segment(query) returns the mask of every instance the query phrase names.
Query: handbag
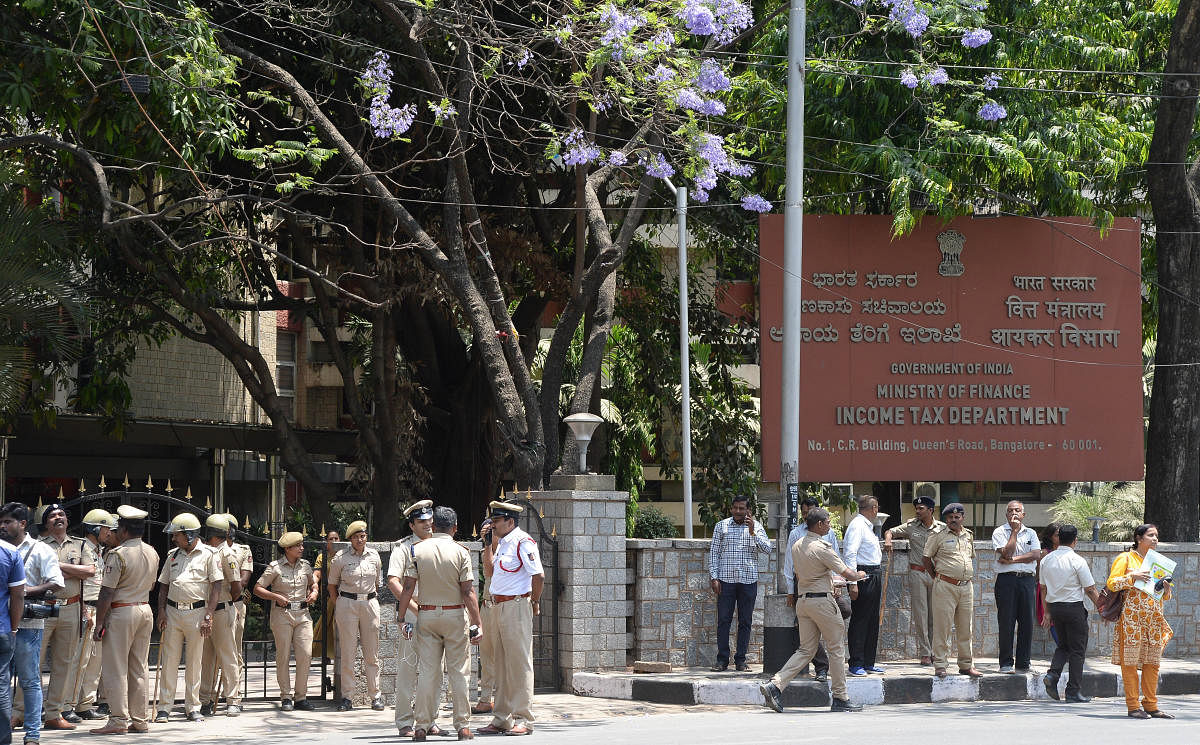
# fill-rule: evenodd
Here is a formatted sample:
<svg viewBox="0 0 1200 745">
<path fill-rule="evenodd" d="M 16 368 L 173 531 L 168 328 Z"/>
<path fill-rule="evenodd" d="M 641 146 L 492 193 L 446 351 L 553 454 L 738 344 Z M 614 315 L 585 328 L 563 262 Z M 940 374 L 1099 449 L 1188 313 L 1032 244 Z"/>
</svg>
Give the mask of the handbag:
<svg viewBox="0 0 1200 745">
<path fill-rule="evenodd" d="M 1101 591 L 1096 606 L 1097 611 L 1103 621 L 1114 622 L 1120 618 L 1124 606 L 1126 590 L 1112 592 L 1106 585 Z"/>
</svg>

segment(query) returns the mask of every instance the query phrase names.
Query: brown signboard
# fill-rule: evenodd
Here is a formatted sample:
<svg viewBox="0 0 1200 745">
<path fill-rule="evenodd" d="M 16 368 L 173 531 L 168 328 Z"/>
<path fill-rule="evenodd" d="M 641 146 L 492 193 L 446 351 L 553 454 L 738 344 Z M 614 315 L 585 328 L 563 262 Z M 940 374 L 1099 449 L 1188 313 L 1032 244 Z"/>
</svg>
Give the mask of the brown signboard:
<svg viewBox="0 0 1200 745">
<path fill-rule="evenodd" d="M 1121 219 L 1103 236 L 1084 219 L 961 218 L 948 223 L 927 217 L 911 235 L 893 240 L 891 216 L 805 216 L 803 255 L 802 329 L 782 329 L 783 215 L 766 215 L 760 221 L 762 434 L 764 481 L 778 481 L 780 388 L 783 333 L 801 333 L 799 481 L 901 480 L 958 481 L 989 480 L 1032 481 L 1140 480 L 1144 473 L 1141 367 L 1140 235 L 1137 219 Z"/>
</svg>

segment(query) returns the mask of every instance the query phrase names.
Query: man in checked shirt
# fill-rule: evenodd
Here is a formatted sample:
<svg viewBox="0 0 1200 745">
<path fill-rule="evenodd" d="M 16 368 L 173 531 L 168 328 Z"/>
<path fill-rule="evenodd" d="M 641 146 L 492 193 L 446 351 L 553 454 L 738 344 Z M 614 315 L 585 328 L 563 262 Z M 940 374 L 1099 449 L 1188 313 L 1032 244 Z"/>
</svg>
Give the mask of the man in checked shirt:
<svg viewBox="0 0 1200 745">
<path fill-rule="evenodd" d="M 751 632 L 752 616 L 758 590 L 758 573 L 757 554 L 771 552 L 772 545 L 762 525 L 756 523 L 751 514 L 748 496 L 735 496 L 732 501 L 731 517 L 721 521 L 715 526 L 710 549 L 710 586 L 717 598 L 718 617 L 717 632 L 718 657 L 711 670 L 715 672 L 726 671 L 729 661 L 729 634 L 735 606 L 738 613 L 737 647 L 734 659 L 737 671 L 745 671 L 749 669 L 745 661 Z"/>
</svg>

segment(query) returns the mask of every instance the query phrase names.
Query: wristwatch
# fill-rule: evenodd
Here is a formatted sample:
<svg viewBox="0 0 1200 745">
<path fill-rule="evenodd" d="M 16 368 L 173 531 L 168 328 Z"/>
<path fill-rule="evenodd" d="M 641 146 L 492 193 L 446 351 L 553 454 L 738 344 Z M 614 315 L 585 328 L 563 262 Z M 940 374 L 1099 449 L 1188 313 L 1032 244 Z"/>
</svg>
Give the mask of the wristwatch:
<svg viewBox="0 0 1200 745">
<path fill-rule="evenodd" d="M 207 614 L 204 616 L 204 620 L 208 621 L 213 619 L 211 614 Z"/>
</svg>

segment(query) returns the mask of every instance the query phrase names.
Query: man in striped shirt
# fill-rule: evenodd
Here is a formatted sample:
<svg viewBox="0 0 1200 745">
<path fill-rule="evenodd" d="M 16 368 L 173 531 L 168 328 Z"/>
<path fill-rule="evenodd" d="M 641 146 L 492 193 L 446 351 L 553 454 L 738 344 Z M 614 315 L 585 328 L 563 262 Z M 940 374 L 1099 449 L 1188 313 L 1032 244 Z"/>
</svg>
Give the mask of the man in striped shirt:
<svg viewBox="0 0 1200 745">
<path fill-rule="evenodd" d="M 737 646 L 734 660 L 737 671 L 748 671 L 748 665 L 745 661 L 751 632 L 752 616 L 758 589 L 758 554 L 772 551 L 772 545 L 762 525 L 752 518 L 748 496 L 734 496 L 731 508 L 732 516 L 718 523 L 714 529 L 710 550 L 710 586 L 717 598 L 718 617 L 717 632 L 718 654 L 712 672 L 726 671 L 729 661 L 729 634 L 735 606 L 738 614 Z"/>
</svg>

